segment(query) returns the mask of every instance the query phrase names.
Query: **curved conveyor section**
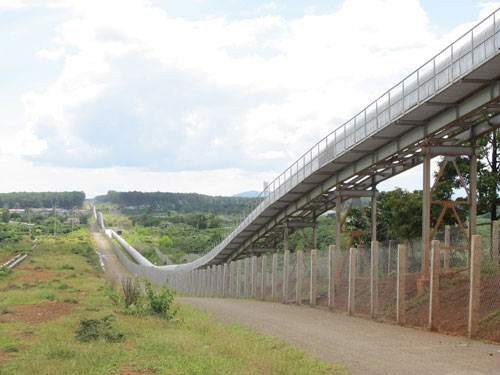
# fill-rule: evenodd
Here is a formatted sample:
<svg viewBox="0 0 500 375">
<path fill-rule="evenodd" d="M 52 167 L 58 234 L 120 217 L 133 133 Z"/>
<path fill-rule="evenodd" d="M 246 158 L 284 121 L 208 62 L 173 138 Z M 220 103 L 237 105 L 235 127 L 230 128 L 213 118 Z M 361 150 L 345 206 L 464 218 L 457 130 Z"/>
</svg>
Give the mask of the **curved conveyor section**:
<svg viewBox="0 0 500 375">
<path fill-rule="evenodd" d="M 490 103 L 500 103 L 500 8 L 477 25 L 458 40 L 391 89 L 357 115 L 324 138 L 270 184 L 265 193 L 261 194 L 262 201 L 233 232 L 207 254 L 193 262 L 178 265 L 156 266 L 151 263 L 113 231 L 109 232 L 137 262 L 166 271 L 186 271 L 226 262 L 233 259 L 261 237 L 282 223 L 283 218 L 296 212 L 312 200 L 322 198 L 323 194 L 342 184 L 353 190 L 365 190 L 369 188 L 359 171 L 372 171 L 374 180 L 378 183 L 420 163 L 418 153 L 422 143 L 434 135 L 444 138 L 448 137 L 447 129 L 467 115 L 475 113 Z M 456 137 L 456 145 L 462 144 L 473 137 L 490 131 L 499 126 L 500 115 L 489 119 L 487 124 L 476 124 Z M 390 162 L 395 155 L 405 156 L 405 151 L 411 150 L 413 164 L 402 161 L 403 167 L 397 168 L 392 164 L 379 170 L 380 166 Z M 105 229 L 103 218 L 99 211 L 100 226 Z"/>
</svg>

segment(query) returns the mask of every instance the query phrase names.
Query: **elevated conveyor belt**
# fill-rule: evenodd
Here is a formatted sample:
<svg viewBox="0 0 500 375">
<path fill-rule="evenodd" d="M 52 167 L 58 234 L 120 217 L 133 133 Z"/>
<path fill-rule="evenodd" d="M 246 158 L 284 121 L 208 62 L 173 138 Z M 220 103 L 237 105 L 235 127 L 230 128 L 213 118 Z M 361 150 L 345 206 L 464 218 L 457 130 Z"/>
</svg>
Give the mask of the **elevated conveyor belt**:
<svg viewBox="0 0 500 375">
<path fill-rule="evenodd" d="M 282 240 L 283 226 L 287 220 L 308 223 L 313 222 L 317 216 L 335 207 L 336 197 L 342 190 L 359 191 L 374 190 L 377 184 L 422 163 L 423 151 L 440 155 L 500 126 L 500 10 L 498 10 L 384 94 L 354 117 L 321 140 L 271 183 L 260 196 L 261 202 L 230 235 L 204 256 L 194 262 L 158 267 L 167 270 L 189 270 L 228 262 L 246 253 L 253 247 L 271 248 Z M 100 214 L 101 227 L 105 225 Z"/>
</svg>

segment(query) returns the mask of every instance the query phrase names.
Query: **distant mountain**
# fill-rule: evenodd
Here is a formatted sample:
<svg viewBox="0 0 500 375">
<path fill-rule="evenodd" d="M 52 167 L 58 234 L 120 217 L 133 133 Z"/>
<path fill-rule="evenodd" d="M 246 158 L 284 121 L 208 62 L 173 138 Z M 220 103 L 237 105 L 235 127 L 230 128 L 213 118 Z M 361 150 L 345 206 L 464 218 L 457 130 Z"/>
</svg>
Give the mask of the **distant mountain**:
<svg viewBox="0 0 500 375">
<path fill-rule="evenodd" d="M 248 191 L 233 195 L 232 197 L 237 197 L 250 198 L 254 198 L 258 197 L 261 192 L 254 190 L 250 191 Z"/>
</svg>

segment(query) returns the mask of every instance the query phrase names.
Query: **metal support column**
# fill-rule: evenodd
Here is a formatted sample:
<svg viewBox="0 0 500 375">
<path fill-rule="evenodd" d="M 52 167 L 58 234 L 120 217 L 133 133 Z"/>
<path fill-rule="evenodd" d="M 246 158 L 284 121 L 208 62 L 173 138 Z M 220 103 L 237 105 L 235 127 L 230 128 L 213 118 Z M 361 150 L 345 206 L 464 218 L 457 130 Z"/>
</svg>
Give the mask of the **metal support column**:
<svg viewBox="0 0 500 375">
<path fill-rule="evenodd" d="M 424 156 L 423 169 L 423 199 L 422 222 L 422 254 L 423 252 L 422 273 L 423 279 L 429 280 L 430 272 L 429 268 L 430 246 L 430 217 L 431 195 L 430 185 L 431 171 L 431 155 L 429 151 L 427 151 Z"/>
<path fill-rule="evenodd" d="M 469 180 L 470 198 L 469 196 L 470 202 L 469 227 L 469 239 L 472 239 L 472 235 L 476 235 L 477 223 L 477 163 L 476 140 L 471 141 L 473 149 L 473 153 L 470 159 L 470 175 Z M 471 247 L 468 250 L 468 268 L 470 265 L 470 261 Z"/>
<path fill-rule="evenodd" d="M 374 193 L 371 199 L 372 206 L 371 211 L 372 209 L 371 216 L 372 238 L 372 242 L 377 240 L 377 194 L 375 194 L 375 186 L 373 186 L 373 189 Z"/>
<path fill-rule="evenodd" d="M 342 221 L 341 217 L 342 203 L 342 199 L 340 195 L 340 193 L 336 198 L 336 242 L 335 247 L 338 254 L 341 254 L 341 229 Z M 340 280 L 340 269 L 341 265 L 340 262 L 336 262 L 335 278 L 336 280 Z"/>
</svg>

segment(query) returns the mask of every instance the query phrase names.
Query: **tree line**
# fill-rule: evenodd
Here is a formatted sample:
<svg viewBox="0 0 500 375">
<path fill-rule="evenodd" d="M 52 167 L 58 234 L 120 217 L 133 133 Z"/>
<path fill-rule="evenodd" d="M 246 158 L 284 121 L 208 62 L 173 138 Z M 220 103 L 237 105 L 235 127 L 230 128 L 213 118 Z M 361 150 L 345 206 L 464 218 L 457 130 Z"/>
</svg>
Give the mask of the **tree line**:
<svg viewBox="0 0 500 375">
<path fill-rule="evenodd" d="M 258 202 L 257 198 L 212 196 L 194 193 L 147 192 L 141 192 L 135 191 L 123 192 L 109 191 L 106 195 L 99 196 L 95 198 L 97 202 L 104 203 L 111 203 L 116 204 L 123 208 L 133 206 L 139 208 L 150 208 L 156 211 L 174 211 L 182 213 L 193 212 L 197 211 L 202 212 L 209 212 L 216 215 L 223 214 L 239 214 L 243 212 L 248 213 Z"/>
<path fill-rule="evenodd" d="M 7 207 L 11 209 L 40 208 L 47 208 L 51 207 L 55 204 L 60 208 L 71 209 L 75 207 L 81 208 L 85 199 L 85 193 L 81 191 L 73 191 L 71 192 L 22 192 L 0 193 L 0 207 Z"/>
</svg>

